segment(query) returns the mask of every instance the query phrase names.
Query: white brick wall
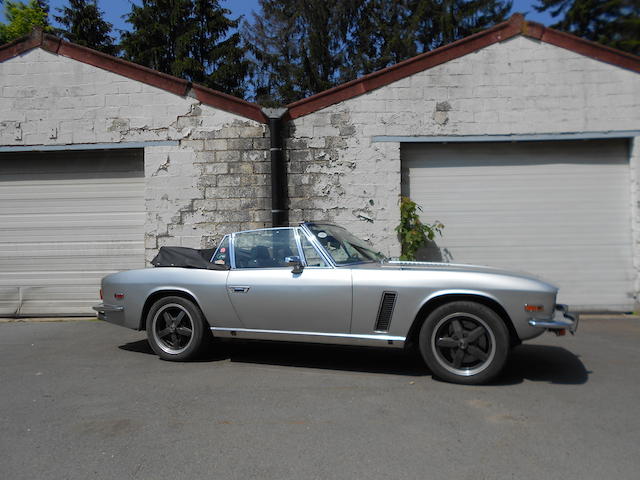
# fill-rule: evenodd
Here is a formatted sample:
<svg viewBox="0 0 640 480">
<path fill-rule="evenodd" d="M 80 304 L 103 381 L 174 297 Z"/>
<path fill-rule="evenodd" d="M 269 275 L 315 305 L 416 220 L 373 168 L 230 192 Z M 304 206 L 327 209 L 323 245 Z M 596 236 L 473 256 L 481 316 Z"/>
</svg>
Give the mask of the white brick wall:
<svg viewBox="0 0 640 480">
<path fill-rule="evenodd" d="M 341 135 L 331 123 L 332 115 L 341 114 L 353 128 L 353 135 L 342 136 L 348 147 L 325 152 L 336 157 L 322 165 L 324 180 L 317 176 L 310 192 L 315 199 L 314 208 L 296 208 L 298 199 L 292 198 L 293 215 L 301 218 L 315 215 L 341 223 L 364 236 L 370 236 L 382 250 L 395 255 L 399 250 L 394 229 L 399 220 L 397 200 L 400 193 L 400 150 L 398 144 L 372 143 L 370 138 L 375 135 L 404 136 L 530 134 L 622 130 L 640 130 L 640 75 L 545 43 L 519 36 L 408 77 L 376 90 L 294 120 L 295 140 L 320 142 L 319 134 L 327 137 Z M 340 192 L 339 199 L 325 194 L 329 187 L 332 192 Z M 357 217 L 364 213 L 375 222 Z M 424 220 L 430 220 L 427 205 Z M 640 221 L 634 204 L 636 222 Z"/>
<path fill-rule="evenodd" d="M 516 37 L 292 121 L 292 138 L 286 143 L 290 170 L 291 221 L 314 219 L 335 221 L 374 241 L 386 253 L 396 255 L 399 249 L 394 229 L 399 219 L 397 200 L 400 193 L 400 146 L 396 143 L 372 143 L 374 135 L 483 135 L 579 132 L 640 129 L 640 75 L 525 37 Z M 149 257 L 164 243 L 200 246 L 209 245 L 210 238 L 238 228 L 257 228 L 269 223 L 269 182 L 268 143 L 265 125 L 200 104 L 195 98 L 178 96 L 130 79 L 38 49 L 0 63 L 0 145 L 48 145 L 176 140 L 179 145 L 145 148 L 145 172 L 147 179 L 147 243 Z M 640 241 L 638 151 L 637 140 L 633 155 L 634 231 Z M 430 220 L 427 205 L 424 218 Z"/>
<path fill-rule="evenodd" d="M 230 225 L 229 214 L 218 210 L 210 204 L 195 205 L 195 201 L 204 200 L 207 188 L 213 196 L 218 196 L 217 179 L 232 171 L 220 156 L 224 153 L 241 158 L 240 147 L 228 143 L 227 138 L 245 137 L 249 149 L 264 151 L 265 144 L 252 144 L 252 138 L 263 139 L 266 129 L 263 124 L 202 104 L 192 97 L 182 97 L 108 71 L 39 49 L 35 49 L 0 64 L 0 146 L 29 145 L 56 145 L 158 141 L 171 140 L 180 142 L 177 146 L 146 146 L 145 150 L 147 258 L 153 257 L 158 246 L 169 244 L 197 247 L 210 245 L 210 240 L 239 225 Z M 256 214 L 246 224 L 255 227 Z M 259 163 L 267 158 L 248 159 Z M 253 192 L 252 197 L 261 197 L 260 192 Z"/>
</svg>

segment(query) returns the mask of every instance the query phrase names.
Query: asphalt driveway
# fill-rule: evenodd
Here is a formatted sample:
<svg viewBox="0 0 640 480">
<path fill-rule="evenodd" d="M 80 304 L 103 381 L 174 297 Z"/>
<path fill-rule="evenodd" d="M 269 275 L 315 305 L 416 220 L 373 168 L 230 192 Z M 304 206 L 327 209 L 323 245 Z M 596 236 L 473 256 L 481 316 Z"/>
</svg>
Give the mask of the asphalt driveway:
<svg viewBox="0 0 640 480">
<path fill-rule="evenodd" d="M 397 351 L 268 343 L 225 343 L 199 362 L 184 364 L 161 361 L 151 353 L 143 334 L 96 321 L 0 323 L 0 479 L 177 479 L 474 479 L 637 479 L 640 468 L 640 322 L 639 318 L 584 318 L 577 336 L 556 338 L 549 333 L 515 350 L 506 373 L 494 385 L 475 387 L 458 386 L 435 381 L 419 360 Z"/>
</svg>

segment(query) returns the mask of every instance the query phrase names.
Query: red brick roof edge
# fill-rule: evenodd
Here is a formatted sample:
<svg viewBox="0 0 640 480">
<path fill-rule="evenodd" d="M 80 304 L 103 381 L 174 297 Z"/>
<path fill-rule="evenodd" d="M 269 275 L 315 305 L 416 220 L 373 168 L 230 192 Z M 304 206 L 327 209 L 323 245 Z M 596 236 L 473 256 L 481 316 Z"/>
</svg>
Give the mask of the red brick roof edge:
<svg viewBox="0 0 640 480">
<path fill-rule="evenodd" d="M 605 46 L 525 20 L 523 15 L 518 13 L 513 15 L 510 19 L 485 30 L 452 43 L 408 59 L 399 63 L 287 105 L 288 111 L 285 118 L 294 119 L 309 114 L 339 102 L 353 98 L 419 72 L 474 52 L 490 45 L 521 35 L 535 39 L 617 66 L 640 73 L 640 57 Z"/>
<path fill-rule="evenodd" d="M 241 99 L 161 72 L 82 46 L 61 39 L 52 35 L 43 33 L 41 29 L 35 29 L 30 35 L 0 46 L 0 62 L 17 56 L 38 47 L 55 54 L 64 56 L 147 84 L 184 97 L 191 91 L 195 98 L 204 104 L 263 123 L 267 123 L 268 119 L 259 105 Z"/>
</svg>

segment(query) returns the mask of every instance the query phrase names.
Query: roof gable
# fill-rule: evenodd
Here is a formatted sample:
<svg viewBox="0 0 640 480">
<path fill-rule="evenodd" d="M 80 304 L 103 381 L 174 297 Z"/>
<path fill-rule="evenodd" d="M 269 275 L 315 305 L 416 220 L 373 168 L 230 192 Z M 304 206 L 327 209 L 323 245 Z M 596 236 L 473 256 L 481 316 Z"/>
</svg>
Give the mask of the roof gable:
<svg viewBox="0 0 640 480">
<path fill-rule="evenodd" d="M 399 63 L 295 102 L 288 105 L 288 118 L 293 119 L 309 114 L 329 106 L 358 96 L 412 75 L 463 56 L 502 41 L 521 35 L 569 50 L 603 62 L 640 73 L 640 57 L 608 47 L 562 32 L 546 27 L 538 23 L 525 21 L 523 14 L 514 14 L 509 20 L 486 30 L 411 58 Z"/>
<path fill-rule="evenodd" d="M 509 20 L 478 33 L 411 58 L 399 63 L 287 105 L 286 119 L 294 119 L 366 93 L 417 73 L 519 35 L 545 42 L 609 64 L 640 73 L 640 57 L 605 46 L 525 20 L 523 14 L 514 14 Z M 69 42 L 35 29 L 31 35 L 0 46 L 0 63 L 35 48 L 41 48 L 57 55 L 61 55 L 153 86 L 181 96 L 191 95 L 204 104 L 266 124 L 268 119 L 259 105 L 158 71 Z"/>
<path fill-rule="evenodd" d="M 13 58 L 35 48 L 41 48 L 49 52 L 76 60 L 161 89 L 182 96 L 191 95 L 204 104 L 266 124 L 267 120 L 259 105 L 238 98 L 152 69 L 82 46 L 61 39 L 52 35 L 43 33 L 42 30 L 36 29 L 28 36 L 0 46 L 0 62 Z"/>
</svg>

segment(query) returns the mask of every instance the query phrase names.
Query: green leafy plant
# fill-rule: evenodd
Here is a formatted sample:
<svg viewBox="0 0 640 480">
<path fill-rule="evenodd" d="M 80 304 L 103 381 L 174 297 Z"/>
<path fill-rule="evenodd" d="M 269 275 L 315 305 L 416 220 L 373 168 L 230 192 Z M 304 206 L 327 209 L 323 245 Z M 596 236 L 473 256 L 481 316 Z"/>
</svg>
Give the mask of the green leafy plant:
<svg viewBox="0 0 640 480">
<path fill-rule="evenodd" d="M 19 1 L 8 1 L 4 2 L 4 15 L 8 22 L 6 24 L 0 23 L 0 45 L 29 34 L 35 26 L 42 28 L 47 32 L 53 31 L 48 22 L 48 13 L 37 0 L 30 0 L 27 4 Z"/>
<path fill-rule="evenodd" d="M 398 234 L 401 245 L 401 253 L 400 260 L 404 260 L 411 261 L 416 260 L 416 254 L 419 249 L 435 238 L 436 234 L 442 236 L 443 224 L 436 220 L 436 222 L 431 224 L 421 222 L 418 212 L 423 209 L 408 197 L 402 196 L 400 199 L 400 223 L 395 229 Z"/>
</svg>

